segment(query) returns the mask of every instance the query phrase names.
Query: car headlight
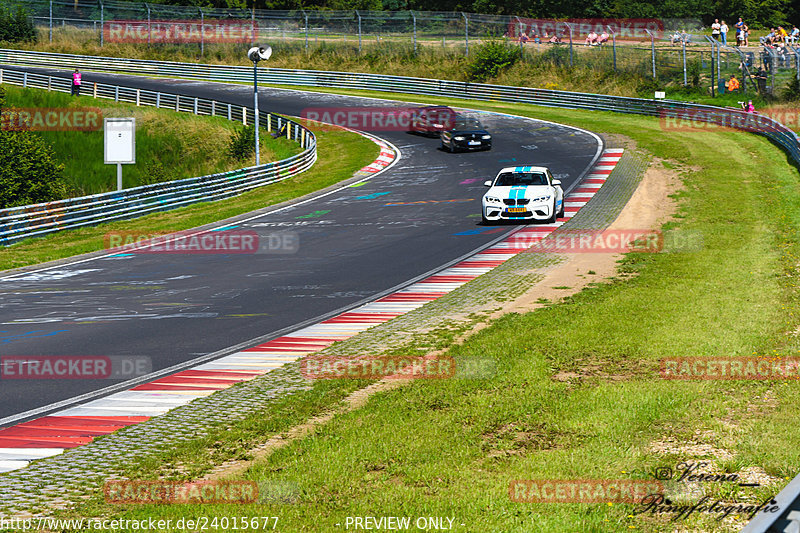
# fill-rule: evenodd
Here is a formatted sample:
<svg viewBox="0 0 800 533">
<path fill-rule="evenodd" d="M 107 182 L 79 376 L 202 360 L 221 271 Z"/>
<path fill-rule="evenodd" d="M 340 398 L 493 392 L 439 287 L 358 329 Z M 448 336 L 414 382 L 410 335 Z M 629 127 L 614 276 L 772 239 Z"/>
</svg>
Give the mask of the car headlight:
<svg viewBox="0 0 800 533">
<path fill-rule="evenodd" d="M 488 135 L 484 135 L 483 134 L 482 139 L 487 140 L 491 139 L 491 135 L 490 135 L 486 134 Z"/>
<path fill-rule="evenodd" d="M 454 140 L 461 141 L 462 141 L 466 138 L 462 136 L 456 136 L 455 135 Z"/>
<path fill-rule="evenodd" d="M 545 202 L 551 199 L 553 197 L 550 195 L 546 195 L 540 197 L 534 198 L 533 197 L 531 201 L 534 203 L 543 202 Z"/>
<path fill-rule="evenodd" d="M 486 196 L 485 199 L 487 202 L 492 203 L 501 203 L 501 201 L 499 198 L 488 196 Z"/>
</svg>

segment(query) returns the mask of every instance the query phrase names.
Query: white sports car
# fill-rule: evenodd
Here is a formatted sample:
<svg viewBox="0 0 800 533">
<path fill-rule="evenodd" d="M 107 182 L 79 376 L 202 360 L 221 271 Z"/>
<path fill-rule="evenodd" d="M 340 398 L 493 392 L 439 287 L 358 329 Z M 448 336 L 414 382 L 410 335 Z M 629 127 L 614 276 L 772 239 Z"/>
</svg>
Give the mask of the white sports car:
<svg viewBox="0 0 800 533">
<path fill-rule="evenodd" d="M 541 220 L 551 223 L 564 214 L 563 191 L 559 180 L 554 179 L 548 168 L 536 166 L 503 167 L 495 179 L 486 181 L 484 185 L 490 188 L 482 199 L 482 219 L 484 223 L 502 220 Z"/>
</svg>

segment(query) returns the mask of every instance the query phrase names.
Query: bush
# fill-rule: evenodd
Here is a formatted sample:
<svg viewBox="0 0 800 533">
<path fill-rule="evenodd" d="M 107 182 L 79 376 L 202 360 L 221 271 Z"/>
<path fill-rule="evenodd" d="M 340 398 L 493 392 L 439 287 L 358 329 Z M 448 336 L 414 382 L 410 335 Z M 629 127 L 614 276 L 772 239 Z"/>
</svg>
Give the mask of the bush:
<svg viewBox="0 0 800 533">
<path fill-rule="evenodd" d="M 0 208 L 4 208 L 51 201 L 65 198 L 67 194 L 67 186 L 63 173 L 63 165 L 57 163 L 54 153 L 41 137 L 28 131 L 10 131 L 0 130 Z M 0 88 L 0 113 L 4 105 L 4 91 Z"/>
<path fill-rule="evenodd" d="M 786 87 L 783 95 L 786 100 L 793 101 L 800 101 L 800 81 L 796 77 L 792 77 Z"/>
<path fill-rule="evenodd" d="M 28 15 L 27 11 L 19 6 L 13 11 L 8 6 L 0 6 L 0 41 L 17 42 L 37 42 L 37 34 L 31 18 Z"/>
<path fill-rule="evenodd" d="M 472 81 L 483 82 L 489 79 L 494 78 L 504 70 L 510 67 L 519 59 L 520 55 L 518 48 L 509 45 L 502 41 L 494 40 L 490 40 L 478 46 L 470 62 L 466 68 L 468 80 Z"/>
<path fill-rule="evenodd" d="M 255 152 L 254 148 L 255 140 L 255 129 L 254 125 L 249 125 L 243 127 L 235 132 L 231 137 L 228 148 L 228 154 L 234 161 L 240 161 L 250 158 Z"/>
</svg>

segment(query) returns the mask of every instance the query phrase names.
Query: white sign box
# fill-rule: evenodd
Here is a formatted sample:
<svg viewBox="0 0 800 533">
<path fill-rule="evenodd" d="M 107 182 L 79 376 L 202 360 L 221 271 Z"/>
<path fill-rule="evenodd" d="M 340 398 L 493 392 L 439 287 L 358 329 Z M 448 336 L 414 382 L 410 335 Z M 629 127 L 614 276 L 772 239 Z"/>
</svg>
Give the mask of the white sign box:
<svg viewBox="0 0 800 533">
<path fill-rule="evenodd" d="M 104 162 L 107 164 L 135 164 L 135 118 L 104 118 Z"/>
</svg>

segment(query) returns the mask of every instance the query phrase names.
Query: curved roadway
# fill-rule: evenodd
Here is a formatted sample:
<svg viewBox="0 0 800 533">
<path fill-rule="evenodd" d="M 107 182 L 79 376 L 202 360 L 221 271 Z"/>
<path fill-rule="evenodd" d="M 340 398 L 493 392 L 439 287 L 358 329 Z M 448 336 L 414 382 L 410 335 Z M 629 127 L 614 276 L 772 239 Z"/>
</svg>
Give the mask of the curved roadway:
<svg viewBox="0 0 800 533">
<path fill-rule="evenodd" d="M 99 257 L 13 275 L 0 275 L 0 356 L 149 356 L 154 370 L 164 368 L 246 343 L 256 344 L 307 321 L 343 309 L 435 269 L 498 238 L 498 229 L 479 226 L 482 181 L 494 176 L 500 167 L 521 164 L 546 165 L 563 181 L 565 190 L 574 187 L 600 152 L 600 140 L 594 134 L 560 125 L 500 115 L 485 115 L 481 118 L 495 139 L 491 152 L 452 154 L 439 151 L 439 140 L 398 132 L 374 132 L 398 148 L 403 156 L 392 168 L 356 187 L 347 187 L 300 204 L 274 210 L 235 225 L 237 230 L 257 231 L 261 237 L 279 230 L 290 230 L 300 239 L 294 254 L 143 254 Z M 7 425 L 33 416 L 26 412 L 107 387 L 110 380 L 1 380 L 0 385 L 0 424 Z M 252 104 L 252 87 L 87 73 L 83 79 L 221 100 L 242 106 Z M 394 102 L 272 88 L 260 88 L 260 109 L 298 116 L 304 108 L 402 105 Z M 66 77 L 68 73 L 41 69 L 26 69 Z"/>
</svg>

